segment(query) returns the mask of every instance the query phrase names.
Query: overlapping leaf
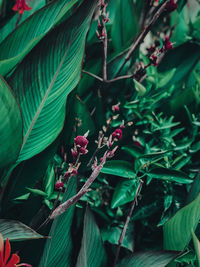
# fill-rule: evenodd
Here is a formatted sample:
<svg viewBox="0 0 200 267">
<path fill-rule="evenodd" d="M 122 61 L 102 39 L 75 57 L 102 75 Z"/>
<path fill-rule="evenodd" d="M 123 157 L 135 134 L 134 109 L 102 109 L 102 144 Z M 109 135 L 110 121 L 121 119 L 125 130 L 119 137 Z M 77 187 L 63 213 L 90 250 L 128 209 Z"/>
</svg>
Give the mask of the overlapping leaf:
<svg viewBox="0 0 200 267">
<path fill-rule="evenodd" d="M 55 0 L 37 12 L 23 23 L 4 40 L 0 45 L 0 71 L 1 75 L 6 75 L 15 65 L 21 61 L 24 57 L 41 39 L 67 12 L 78 0 Z"/>
<path fill-rule="evenodd" d="M 22 110 L 24 121 L 24 137 L 18 162 L 29 158 L 40 152 L 52 142 L 53 142 L 62 128 L 65 115 L 65 104 L 67 96 L 74 88 L 77 84 L 80 78 L 81 67 L 85 44 L 85 39 L 97 0 L 90 0 L 84 2 L 74 15 L 66 21 L 61 24 L 47 35 L 32 51 L 22 62 L 11 76 L 9 81 L 20 104 Z"/>
<path fill-rule="evenodd" d="M 121 160 L 109 160 L 111 161 L 107 161 L 101 171 L 102 173 L 114 175 L 119 176 L 126 178 L 135 178 L 136 175 L 133 168 L 132 164 L 129 162 Z"/>
<path fill-rule="evenodd" d="M 6 82 L 0 76 L 0 168 L 1 168 L 15 161 L 19 153 L 22 142 L 22 118 L 19 106 L 10 88 Z"/>
</svg>

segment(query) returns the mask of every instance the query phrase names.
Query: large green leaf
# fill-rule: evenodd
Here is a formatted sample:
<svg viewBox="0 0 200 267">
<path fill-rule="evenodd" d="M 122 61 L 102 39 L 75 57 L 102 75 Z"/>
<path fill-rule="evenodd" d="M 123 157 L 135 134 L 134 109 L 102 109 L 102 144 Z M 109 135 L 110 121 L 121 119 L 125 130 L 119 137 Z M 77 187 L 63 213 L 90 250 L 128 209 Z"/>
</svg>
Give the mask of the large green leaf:
<svg viewBox="0 0 200 267">
<path fill-rule="evenodd" d="M 126 47 L 131 44 L 131 43 L 133 39 L 136 35 L 138 31 L 138 19 L 136 14 L 136 10 L 135 10 L 133 1 L 129 0 L 117 0 L 116 3 L 116 11 L 111 33 L 113 44 L 116 50 L 120 51 L 121 49 Z"/>
<path fill-rule="evenodd" d="M 85 214 L 84 223 L 84 225 L 82 242 L 76 265 L 76 267 L 96 267 L 105 266 L 105 253 L 103 245 L 101 238 L 99 229 L 96 223 L 92 214 L 89 210 L 88 207 Z"/>
<path fill-rule="evenodd" d="M 0 232 L 5 240 L 7 238 L 11 241 L 20 241 L 34 239 L 45 238 L 24 224 L 18 221 L 2 219 L 0 219 Z"/>
<path fill-rule="evenodd" d="M 134 179 L 129 179 L 131 180 L 120 181 L 117 185 L 114 192 L 111 203 L 111 208 L 115 208 L 120 206 L 133 200 L 134 199 L 139 185 L 138 180 Z"/>
<path fill-rule="evenodd" d="M 153 252 L 134 253 L 133 255 L 126 258 L 121 261 L 117 266 L 118 267 L 125 267 L 123 266 L 130 267 L 139 267 L 144 266 L 144 267 L 148 266 L 155 267 L 164 267 L 175 257 L 175 253 L 164 252 L 164 251 L 159 252 L 155 252 L 151 251 Z"/>
<path fill-rule="evenodd" d="M 129 162 L 121 160 L 109 160 L 111 161 L 107 161 L 101 171 L 102 173 L 114 175 L 119 176 L 126 178 L 135 178 L 136 176 L 135 172 L 134 171 L 133 165 Z"/>
<path fill-rule="evenodd" d="M 66 211 L 54 220 L 54 221 L 51 227 L 50 234 L 49 232 L 50 239 L 47 240 L 42 258 L 40 264 L 41 267 L 45 267 L 66 266 L 71 266 L 71 254 L 72 244 L 70 232 L 70 228 L 71 228 L 75 205 L 73 205 Z M 71 197 L 76 194 L 76 181 L 74 177 L 73 176 L 71 180 L 70 178 L 63 200 L 63 202 L 64 202 Z"/>
<path fill-rule="evenodd" d="M 164 233 L 164 248 L 168 250 L 171 250 L 182 251 L 189 242 L 192 236 L 192 230 L 195 229 L 199 221 L 200 217 L 200 208 L 199 210 L 200 202 L 200 193 L 195 200 L 181 209 L 165 224 L 163 229 Z"/>
<path fill-rule="evenodd" d="M 0 71 L 1 75 L 6 75 L 15 65 L 21 61 L 24 57 L 45 35 L 66 13 L 78 0 L 55 0 L 37 12 L 18 27 L 0 44 Z"/>
<path fill-rule="evenodd" d="M 40 152 L 52 142 L 53 142 L 62 129 L 65 115 L 65 104 L 67 96 L 74 88 L 77 84 L 80 78 L 82 61 L 85 45 L 85 40 L 93 12 L 96 4 L 96 0 L 85 1 L 74 15 L 69 19 L 50 32 L 32 51 L 22 62 L 17 68 L 11 76 L 9 80 L 20 103 L 24 120 L 24 137 L 18 162 L 29 158 Z"/>
<path fill-rule="evenodd" d="M 15 161 L 19 153 L 22 142 L 22 118 L 19 106 L 10 88 L 6 82 L 0 76 L 0 168 L 1 168 Z"/>
</svg>

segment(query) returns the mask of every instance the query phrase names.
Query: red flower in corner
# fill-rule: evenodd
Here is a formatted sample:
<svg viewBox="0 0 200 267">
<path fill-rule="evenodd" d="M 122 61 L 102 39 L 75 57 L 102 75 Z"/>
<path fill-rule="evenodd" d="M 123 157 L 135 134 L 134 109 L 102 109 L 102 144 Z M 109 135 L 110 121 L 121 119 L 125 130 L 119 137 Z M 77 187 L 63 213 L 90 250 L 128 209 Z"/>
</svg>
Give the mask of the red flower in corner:
<svg viewBox="0 0 200 267">
<path fill-rule="evenodd" d="M 15 11 L 17 11 L 22 15 L 25 9 L 27 11 L 33 9 L 27 5 L 25 1 L 26 0 L 17 0 L 17 1 L 13 8 L 11 8 Z"/>
<path fill-rule="evenodd" d="M 11 248 L 10 243 L 7 237 L 4 249 L 4 243 L 2 235 L 0 233 L 0 267 L 17 267 L 24 266 L 31 267 L 31 265 L 25 263 L 17 264 L 20 262 L 20 258 L 17 254 L 17 253 L 11 255 Z"/>
</svg>

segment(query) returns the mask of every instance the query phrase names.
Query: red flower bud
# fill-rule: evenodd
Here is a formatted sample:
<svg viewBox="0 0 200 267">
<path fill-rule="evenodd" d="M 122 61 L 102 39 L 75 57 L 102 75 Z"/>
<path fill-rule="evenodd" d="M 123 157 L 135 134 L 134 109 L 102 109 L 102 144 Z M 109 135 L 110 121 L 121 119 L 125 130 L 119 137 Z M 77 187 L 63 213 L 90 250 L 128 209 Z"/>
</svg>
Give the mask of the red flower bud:
<svg viewBox="0 0 200 267">
<path fill-rule="evenodd" d="M 62 188 L 64 185 L 64 183 L 62 182 L 57 181 L 55 185 L 55 188 L 58 189 Z"/>
<path fill-rule="evenodd" d="M 112 137 L 115 139 L 120 140 L 122 137 L 122 130 L 121 129 L 117 129 L 112 133 Z"/>
<path fill-rule="evenodd" d="M 158 66 L 158 65 L 157 61 L 158 57 L 154 55 L 153 54 L 150 58 L 151 65 L 152 63 L 154 66 Z"/>
<path fill-rule="evenodd" d="M 166 10 L 170 13 L 177 9 L 178 6 L 177 3 L 176 4 L 174 0 L 170 0 L 166 5 Z"/>
<path fill-rule="evenodd" d="M 88 142 L 88 140 L 83 136 L 78 136 L 74 139 L 75 141 L 75 145 L 85 148 L 87 146 Z"/>
<path fill-rule="evenodd" d="M 120 103 L 117 104 L 112 106 L 112 110 L 113 112 L 117 112 L 121 109 L 119 107 Z"/>
<path fill-rule="evenodd" d="M 84 147 L 79 147 L 81 148 L 78 148 L 79 153 L 84 154 L 85 154 L 89 151 Z"/>
</svg>

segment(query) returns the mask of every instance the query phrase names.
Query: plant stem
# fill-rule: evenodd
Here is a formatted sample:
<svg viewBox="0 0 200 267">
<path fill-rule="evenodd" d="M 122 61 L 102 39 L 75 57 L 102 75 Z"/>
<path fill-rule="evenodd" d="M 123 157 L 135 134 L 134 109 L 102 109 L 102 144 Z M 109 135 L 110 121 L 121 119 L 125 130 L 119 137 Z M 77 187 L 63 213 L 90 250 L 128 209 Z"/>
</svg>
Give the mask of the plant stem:
<svg viewBox="0 0 200 267">
<path fill-rule="evenodd" d="M 125 65 L 135 51 L 142 42 L 150 30 L 152 26 L 155 22 L 160 16 L 165 9 L 166 5 L 168 1 L 164 2 L 166 3 L 163 3 L 147 26 L 145 26 L 143 30 L 138 36 L 134 42 L 131 46 L 124 60 L 124 61 L 116 75 L 117 76 L 118 76 Z"/>
<path fill-rule="evenodd" d="M 134 200 L 132 201 L 130 210 L 125 223 L 119 239 L 118 244 L 117 250 L 114 262 L 113 267 L 117 267 L 116 266 L 118 259 L 121 247 L 121 245 L 123 242 L 127 229 L 129 222 L 133 212 L 135 206 L 137 202 L 137 198 L 141 190 L 142 186 L 142 183 L 144 182 L 141 181 L 137 190 Z"/>
</svg>

